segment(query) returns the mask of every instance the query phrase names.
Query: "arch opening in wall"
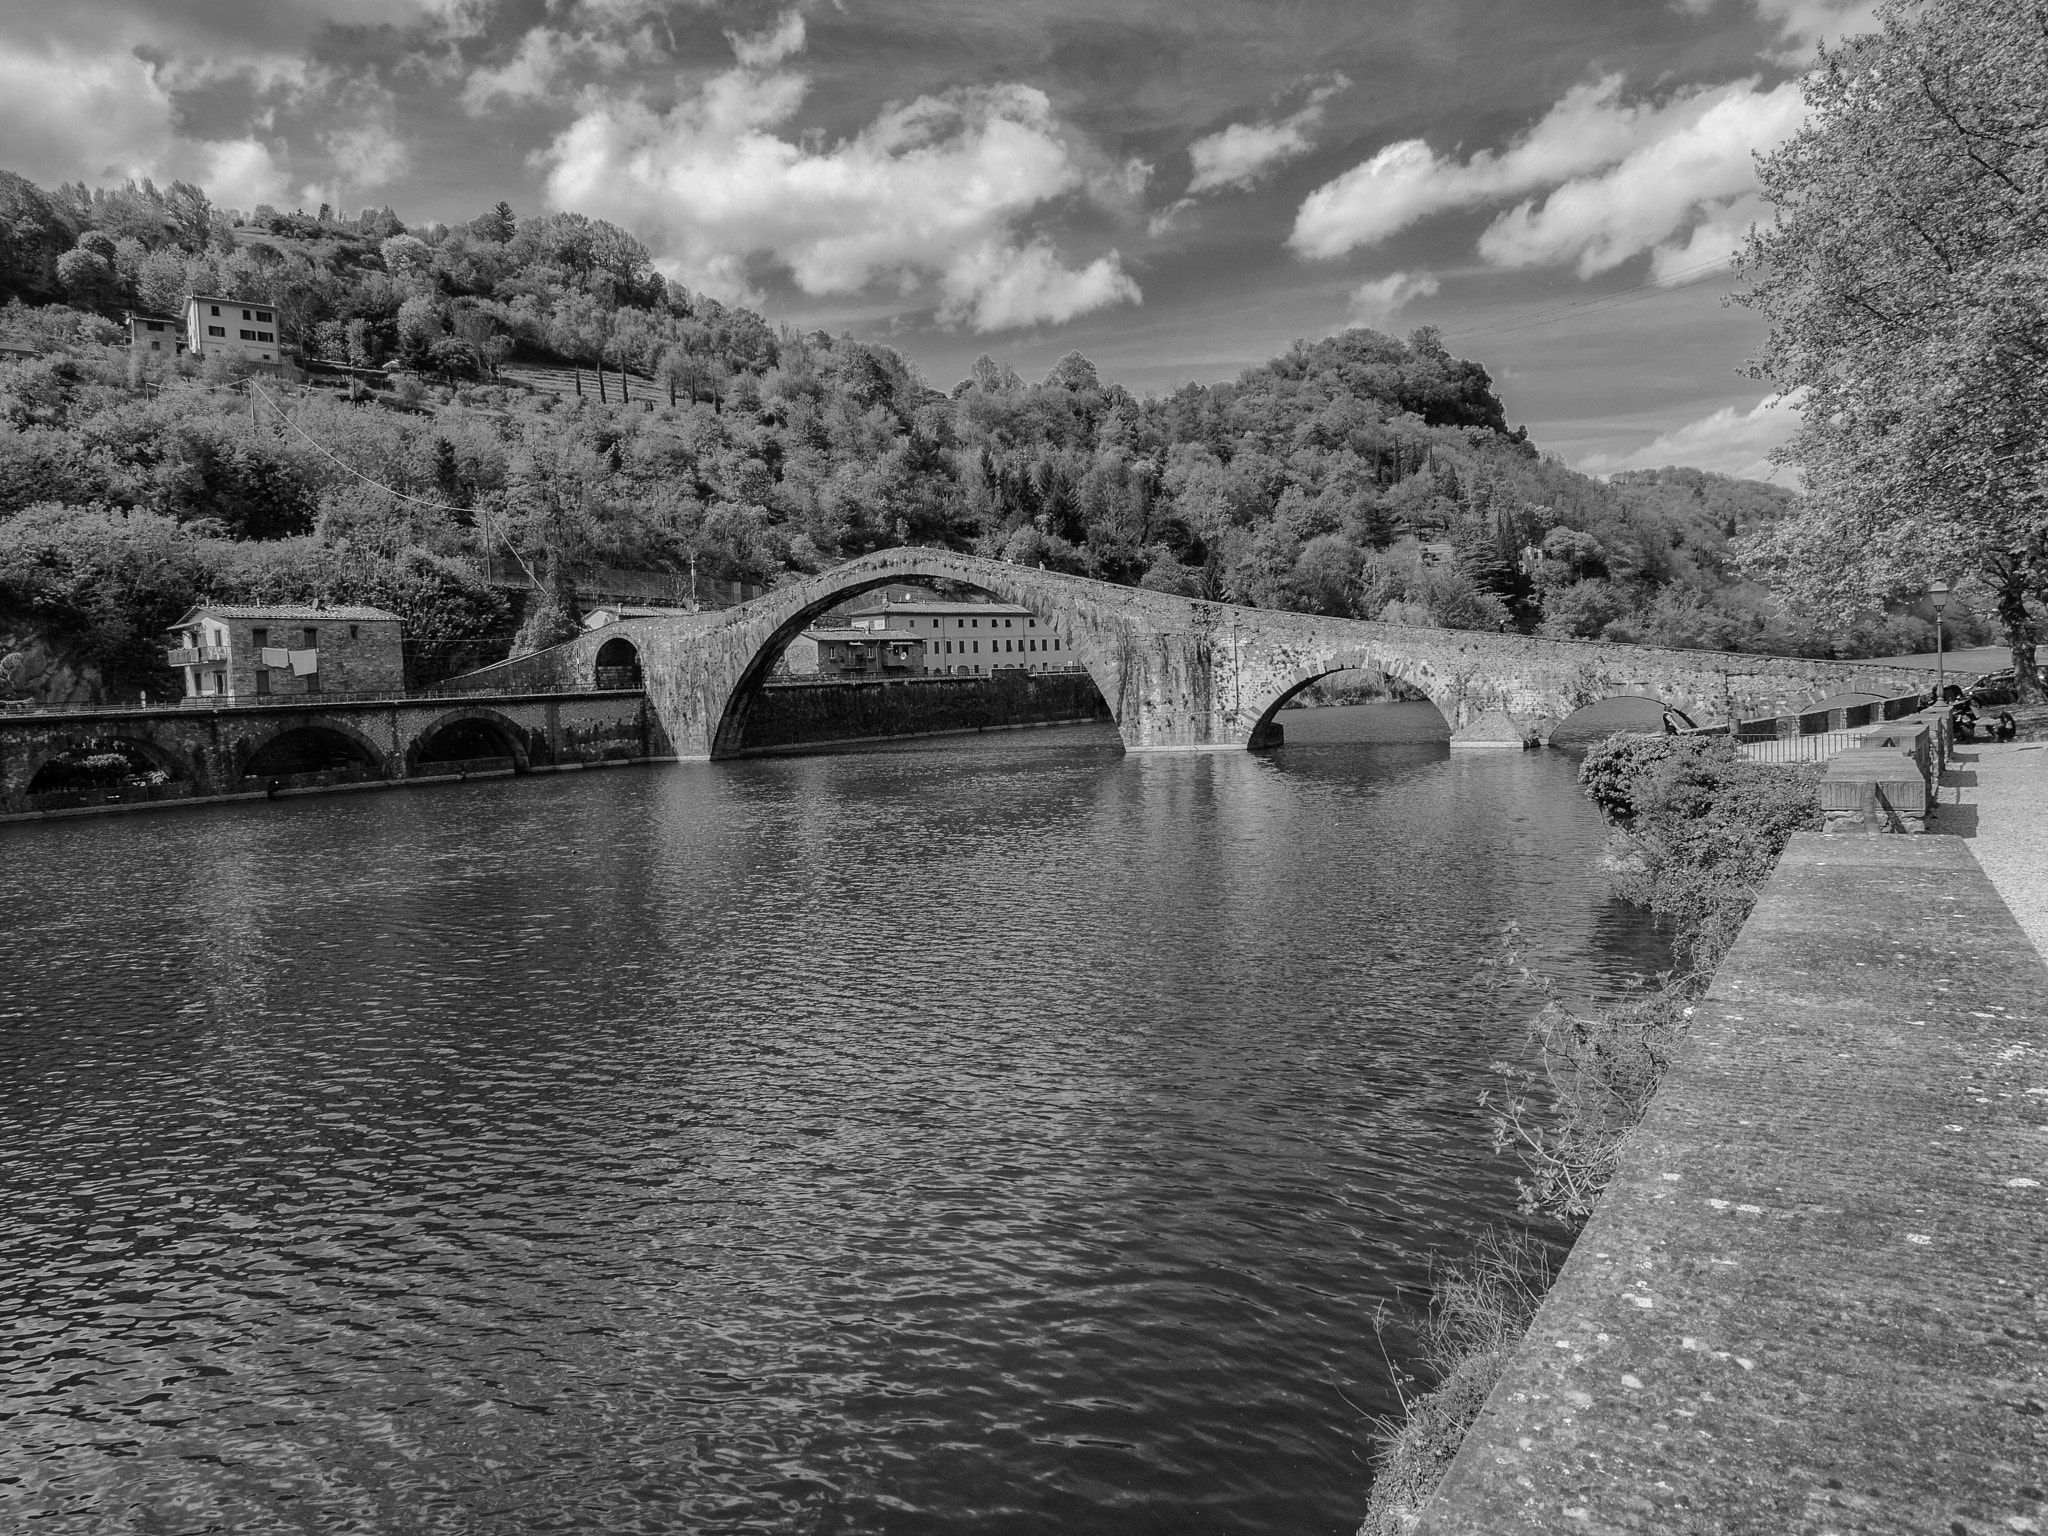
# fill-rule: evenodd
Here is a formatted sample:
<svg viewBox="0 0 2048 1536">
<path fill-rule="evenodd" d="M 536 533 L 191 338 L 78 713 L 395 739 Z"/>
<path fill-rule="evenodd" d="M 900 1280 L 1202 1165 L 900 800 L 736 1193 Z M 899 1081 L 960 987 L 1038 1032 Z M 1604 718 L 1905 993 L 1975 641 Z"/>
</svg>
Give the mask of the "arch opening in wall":
<svg viewBox="0 0 2048 1536">
<path fill-rule="evenodd" d="M 615 636 L 600 645 L 595 658 L 593 683 L 595 688 L 623 690 L 644 687 L 644 675 L 638 648 L 623 636 Z"/>
<path fill-rule="evenodd" d="M 323 776 L 370 777 L 380 776 L 385 766 L 381 755 L 355 732 L 332 725 L 295 727 L 283 731 L 263 742 L 246 760 L 242 772 L 244 777 L 289 782 Z"/>
<path fill-rule="evenodd" d="M 415 771 L 482 773 L 510 771 L 524 774 L 530 767 L 525 741 L 519 729 L 497 714 L 478 710 L 437 721 L 424 730 L 408 755 Z"/>
<path fill-rule="evenodd" d="M 63 793 L 127 793 L 152 790 L 169 784 L 191 782 L 191 769 L 180 758 L 150 743 L 120 736 L 101 736 L 77 741 L 45 760 L 30 777 L 24 792 L 31 795 Z"/>
<path fill-rule="evenodd" d="M 1058 617 L 954 578 L 897 572 L 856 581 L 813 599 L 778 625 L 755 653 L 727 700 L 712 741 L 713 757 L 781 750 L 812 741 L 961 730 L 1113 717 L 1094 668 Z M 811 697 L 815 710 L 831 717 L 831 737 L 818 737 L 784 714 L 789 696 L 768 697 L 765 690 L 787 685 L 857 683 L 924 684 L 955 683 L 912 695 L 872 691 Z"/>
<path fill-rule="evenodd" d="M 1694 722 L 1687 714 L 1657 696 L 1646 694 L 1611 696 L 1581 707 L 1552 725 L 1546 743 L 1559 748 L 1584 748 L 1617 732 L 1666 733 L 1690 727 Z"/>
<path fill-rule="evenodd" d="M 1316 673 L 1296 682 L 1267 709 L 1253 729 L 1249 744 L 1255 752 L 1289 744 L 1348 745 L 1412 745 L 1449 743 L 1453 726 L 1427 691 L 1370 662 L 1358 662 Z"/>
</svg>

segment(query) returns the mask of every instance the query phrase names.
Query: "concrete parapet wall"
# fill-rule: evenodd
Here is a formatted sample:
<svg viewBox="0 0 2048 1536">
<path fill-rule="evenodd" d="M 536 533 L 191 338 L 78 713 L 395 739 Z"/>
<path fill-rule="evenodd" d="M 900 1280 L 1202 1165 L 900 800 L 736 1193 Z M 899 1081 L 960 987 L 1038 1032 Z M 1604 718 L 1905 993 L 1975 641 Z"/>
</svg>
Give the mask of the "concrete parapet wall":
<svg viewBox="0 0 2048 1536">
<path fill-rule="evenodd" d="M 2048 1097 L 2048 969 L 1962 842 L 1948 837 L 1847 839 L 1804 833 L 1793 840 L 1706 998 L 1620 1169 L 1420 1523 L 1417 1536 L 1500 1536 L 1504 1533 L 1988 1533 L 2048 1529 Z"/>
</svg>

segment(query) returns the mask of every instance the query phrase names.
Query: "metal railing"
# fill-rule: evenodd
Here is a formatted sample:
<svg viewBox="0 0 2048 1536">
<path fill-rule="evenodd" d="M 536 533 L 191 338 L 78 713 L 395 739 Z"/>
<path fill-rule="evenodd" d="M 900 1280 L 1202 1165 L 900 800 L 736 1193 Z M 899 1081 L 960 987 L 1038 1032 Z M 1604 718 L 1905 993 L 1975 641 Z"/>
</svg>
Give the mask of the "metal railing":
<svg viewBox="0 0 2048 1536">
<path fill-rule="evenodd" d="M 256 709 L 315 711 L 334 706 L 460 701 L 499 697 L 589 696 L 594 694 L 639 695 L 646 691 L 642 685 L 600 686 L 513 687 L 478 689 L 438 686 L 409 691 L 375 690 L 337 690 L 300 694 L 226 697 L 174 698 L 158 703 L 48 703 L 31 700 L 0 700 L 0 718 L 238 712 Z"/>
<path fill-rule="evenodd" d="M 1779 738 L 1762 741 L 1738 741 L 1737 749 L 1743 757 L 1756 762 L 1772 764 L 1824 761 L 1854 746 L 1858 737 L 1867 733 L 1867 727 L 1854 730 L 1829 731 L 1821 734 Z"/>
</svg>

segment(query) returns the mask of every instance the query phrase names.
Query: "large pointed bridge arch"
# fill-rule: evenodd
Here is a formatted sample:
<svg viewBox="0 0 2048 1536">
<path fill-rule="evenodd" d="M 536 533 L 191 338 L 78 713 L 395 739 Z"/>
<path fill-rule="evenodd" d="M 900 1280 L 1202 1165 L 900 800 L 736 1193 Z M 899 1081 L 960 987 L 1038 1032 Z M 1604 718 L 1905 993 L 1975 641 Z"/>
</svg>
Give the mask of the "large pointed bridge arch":
<svg viewBox="0 0 2048 1536">
<path fill-rule="evenodd" d="M 600 650 L 613 672 L 629 646 L 655 713 L 677 757 L 724 757 L 740 752 L 749 705 L 787 644 L 822 613 L 863 593 L 894 583 L 956 582 L 1033 611 L 1094 680 L 1131 751 L 1224 750 L 1253 746 L 1283 701 L 1320 676 L 1357 667 L 1382 672 L 1424 692 L 1451 723 L 1454 744 L 1516 743 L 1547 738 L 1551 727 L 1586 704 L 1618 696 L 1653 697 L 1696 719 L 1785 715 L 1835 693 L 1859 691 L 1890 697 L 1931 688 L 1930 671 L 1874 664 L 1673 650 L 1376 623 L 1205 602 L 937 549 L 902 548 L 875 552 L 728 610 L 631 619 L 457 680 L 466 689 L 599 687 Z"/>
</svg>

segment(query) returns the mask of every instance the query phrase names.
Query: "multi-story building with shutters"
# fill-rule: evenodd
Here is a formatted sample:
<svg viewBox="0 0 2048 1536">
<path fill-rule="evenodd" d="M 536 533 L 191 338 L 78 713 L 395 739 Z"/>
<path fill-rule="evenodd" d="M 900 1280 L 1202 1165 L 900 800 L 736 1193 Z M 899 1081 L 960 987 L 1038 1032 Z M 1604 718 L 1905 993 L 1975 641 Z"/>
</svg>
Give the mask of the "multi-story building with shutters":
<svg viewBox="0 0 2048 1536">
<path fill-rule="evenodd" d="M 188 300 L 186 310 L 186 349 L 196 357 L 224 356 L 262 365 L 277 366 L 283 359 L 274 306 L 216 296 L 195 295 Z"/>
<path fill-rule="evenodd" d="M 172 630 L 167 663 L 184 674 L 186 701 L 195 704 L 235 704 L 286 696 L 331 693 L 396 696 L 405 693 L 402 623 L 397 615 L 373 607 L 294 605 L 255 606 L 203 604 L 192 609 Z"/>
<path fill-rule="evenodd" d="M 924 670 L 927 674 L 986 675 L 1009 670 L 1036 672 L 1068 669 L 1077 663 L 1061 634 L 1027 608 L 1010 604 L 933 600 L 898 601 L 885 597 L 879 607 L 857 609 L 846 616 L 849 629 L 913 633 L 924 641 Z"/>
</svg>

